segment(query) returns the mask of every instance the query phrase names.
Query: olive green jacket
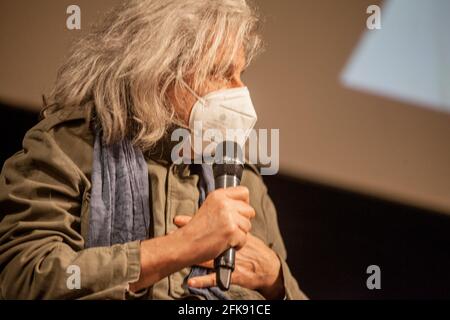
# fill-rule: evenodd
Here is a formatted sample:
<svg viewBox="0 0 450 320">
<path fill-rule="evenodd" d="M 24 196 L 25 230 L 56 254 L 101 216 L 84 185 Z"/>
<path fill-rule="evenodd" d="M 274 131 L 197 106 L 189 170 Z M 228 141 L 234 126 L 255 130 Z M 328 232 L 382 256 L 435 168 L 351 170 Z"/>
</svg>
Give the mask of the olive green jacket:
<svg viewBox="0 0 450 320">
<path fill-rule="evenodd" d="M 91 128 L 92 106 L 61 109 L 47 117 L 27 133 L 23 142 L 23 149 L 5 162 L 0 178 L 0 299 L 130 299 L 138 297 L 128 292 L 128 285 L 140 277 L 140 241 L 105 247 L 84 249 L 88 228 L 92 162 L 94 138 Z M 176 214 L 194 214 L 198 208 L 199 192 L 197 186 L 198 176 L 190 173 L 188 165 L 174 165 L 167 156 L 171 151 L 162 144 L 151 154 L 146 154 L 151 190 L 151 216 L 150 237 L 160 237 L 175 229 L 173 219 Z M 279 255 L 281 261 L 287 299 L 305 299 L 286 263 L 286 251 L 278 228 L 276 212 L 262 179 L 251 166 L 246 166 L 241 183 L 250 189 L 250 203 L 257 213 L 253 223 L 252 233 L 261 239 Z M 183 281 L 191 268 L 186 268 L 159 281 L 138 298 L 165 299 L 195 298 L 190 295 Z M 228 293 L 231 299 L 263 299 L 262 295 L 255 291 L 233 285 Z M 73 288 L 70 283 L 74 274 L 70 266 L 80 267 L 80 289 Z"/>
</svg>

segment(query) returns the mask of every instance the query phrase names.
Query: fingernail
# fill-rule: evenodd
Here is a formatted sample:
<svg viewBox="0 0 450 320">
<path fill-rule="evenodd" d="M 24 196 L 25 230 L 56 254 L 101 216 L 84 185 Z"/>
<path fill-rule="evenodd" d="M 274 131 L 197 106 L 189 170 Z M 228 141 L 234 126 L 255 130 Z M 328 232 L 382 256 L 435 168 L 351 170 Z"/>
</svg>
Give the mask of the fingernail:
<svg viewBox="0 0 450 320">
<path fill-rule="evenodd" d="M 193 280 L 189 280 L 189 286 L 194 287 L 195 287 L 196 283 L 197 282 Z"/>
</svg>

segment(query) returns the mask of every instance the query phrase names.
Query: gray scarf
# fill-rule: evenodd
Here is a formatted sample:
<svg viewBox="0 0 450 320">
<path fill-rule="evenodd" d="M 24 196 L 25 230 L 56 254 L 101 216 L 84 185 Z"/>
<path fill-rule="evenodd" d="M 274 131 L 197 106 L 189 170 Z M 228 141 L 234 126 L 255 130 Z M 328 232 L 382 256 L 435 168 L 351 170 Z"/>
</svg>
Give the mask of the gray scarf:
<svg viewBox="0 0 450 320">
<path fill-rule="evenodd" d="M 92 186 L 90 206 L 89 232 L 86 243 L 86 247 L 102 247 L 134 241 L 147 239 L 150 225 L 149 192 L 148 170 L 147 164 L 141 151 L 133 147 L 130 141 L 126 140 L 109 146 L 103 143 L 100 133 L 98 131 L 95 138 L 92 175 Z"/>
</svg>

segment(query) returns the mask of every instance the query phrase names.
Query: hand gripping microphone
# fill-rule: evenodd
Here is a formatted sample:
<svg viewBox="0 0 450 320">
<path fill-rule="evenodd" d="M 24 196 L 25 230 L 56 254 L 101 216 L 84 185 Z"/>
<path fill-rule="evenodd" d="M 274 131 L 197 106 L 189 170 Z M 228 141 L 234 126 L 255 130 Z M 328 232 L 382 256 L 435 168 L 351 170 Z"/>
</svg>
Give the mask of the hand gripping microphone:
<svg viewBox="0 0 450 320">
<path fill-rule="evenodd" d="M 213 170 L 215 182 L 215 189 L 219 189 L 239 186 L 244 168 L 244 164 L 242 150 L 237 142 L 230 141 L 226 141 L 219 144 L 216 149 L 215 162 L 213 165 Z M 214 266 L 216 273 L 216 281 L 219 288 L 223 290 L 229 290 L 231 282 L 231 276 L 235 266 L 235 248 L 229 248 L 214 260 Z"/>
</svg>

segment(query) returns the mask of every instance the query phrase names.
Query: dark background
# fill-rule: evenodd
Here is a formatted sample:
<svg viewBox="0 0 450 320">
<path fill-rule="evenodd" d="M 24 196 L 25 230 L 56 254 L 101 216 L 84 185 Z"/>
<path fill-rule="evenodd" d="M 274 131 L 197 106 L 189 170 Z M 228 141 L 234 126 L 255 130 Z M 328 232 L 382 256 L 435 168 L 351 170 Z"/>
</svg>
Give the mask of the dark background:
<svg viewBox="0 0 450 320">
<path fill-rule="evenodd" d="M 393 299 L 418 298 L 433 299 L 450 298 L 450 235 L 450 217 L 445 215 L 378 199 L 279 174 L 275 176 L 266 176 L 265 180 L 279 213 L 279 222 L 288 252 L 288 261 L 294 275 L 298 280 L 302 289 L 311 299 Z M 0 160 L 2 164 L 10 156 L 21 149 L 21 142 L 25 132 L 38 121 L 38 114 L 0 104 L 0 134 L 2 141 Z M 368 290 L 366 286 L 366 268 L 373 263 L 381 268 L 381 290 Z"/>
</svg>

